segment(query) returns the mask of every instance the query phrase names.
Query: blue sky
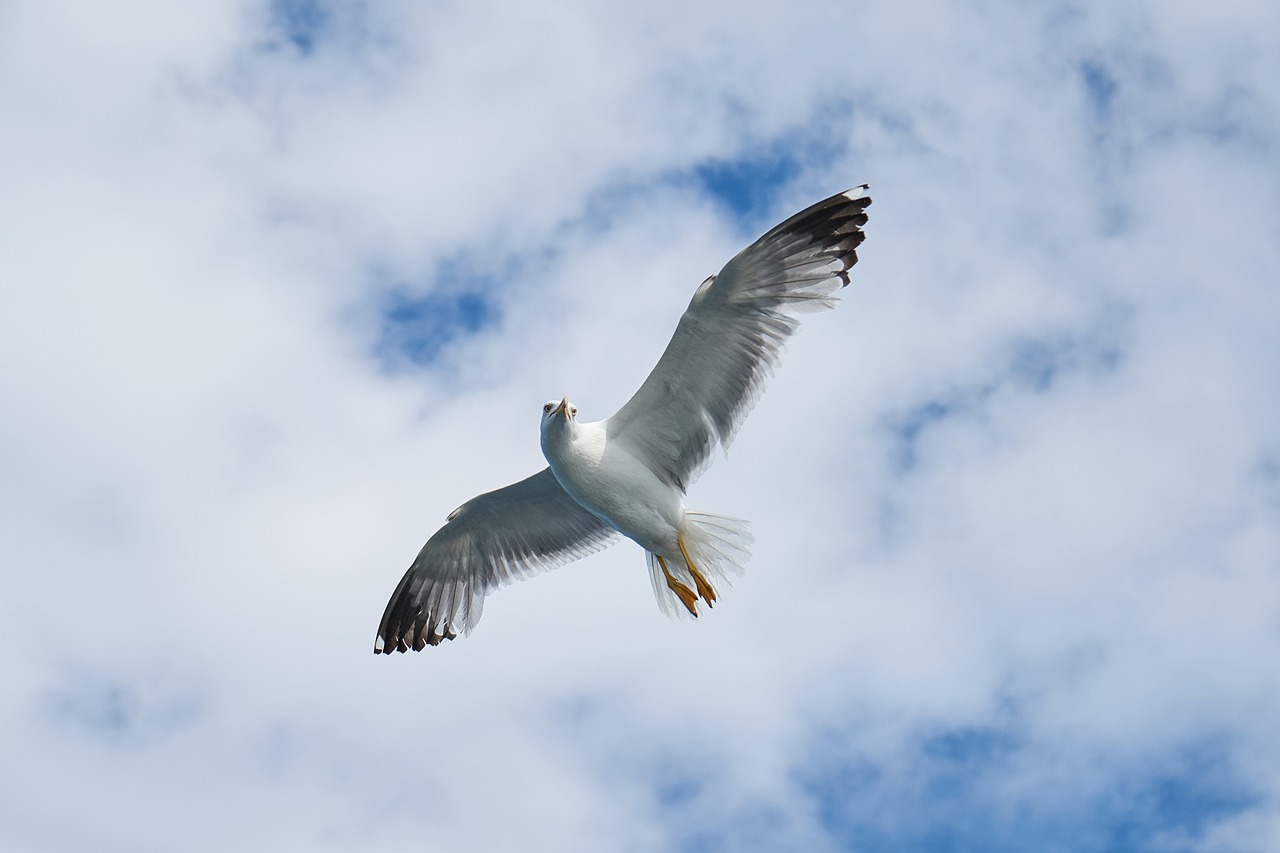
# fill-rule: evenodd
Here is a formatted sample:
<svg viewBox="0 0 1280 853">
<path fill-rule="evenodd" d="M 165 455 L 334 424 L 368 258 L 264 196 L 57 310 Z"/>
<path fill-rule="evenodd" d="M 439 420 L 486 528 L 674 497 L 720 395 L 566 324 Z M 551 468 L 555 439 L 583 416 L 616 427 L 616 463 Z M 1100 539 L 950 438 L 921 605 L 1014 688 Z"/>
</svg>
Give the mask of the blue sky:
<svg viewBox="0 0 1280 853">
<path fill-rule="evenodd" d="M 1260 853 L 1280 849 L 1280 278 L 1279 11 L 1265 3 L 924 4 L 809 2 L 757 9 L 715 4 L 362 4 L 306 0 L 54 5 L 17 0 L 0 9 L 0 209 L 7 246 L 0 259 L 0 536 L 7 557 L 0 578 L 0 849 L 24 851 L 202 850 L 685 851 Z M 756 235 L 811 202 L 866 181 L 875 200 L 860 263 L 837 311 L 809 316 L 735 444 L 690 491 L 689 506 L 751 519 L 756 540 L 749 571 L 703 620 L 668 622 L 654 605 L 641 551 L 631 542 L 493 595 L 475 634 L 416 656 L 374 657 L 373 633 L 388 595 L 420 545 L 463 500 L 541 468 L 536 429 L 541 403 L 568 393 L 589 420 L 609 416 L 645 378 L 695 287 Z"/>
</svg>

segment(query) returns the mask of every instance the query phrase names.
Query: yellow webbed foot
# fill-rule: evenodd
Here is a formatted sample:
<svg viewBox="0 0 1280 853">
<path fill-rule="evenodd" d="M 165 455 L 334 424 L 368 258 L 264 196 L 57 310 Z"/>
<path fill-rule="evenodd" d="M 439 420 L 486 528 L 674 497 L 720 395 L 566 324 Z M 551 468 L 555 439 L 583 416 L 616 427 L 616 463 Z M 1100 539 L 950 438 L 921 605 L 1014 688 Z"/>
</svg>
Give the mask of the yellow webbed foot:
<svg viewBox="0 0 1280 853">
<path fill-rule="evenodd" d="M 698 597 L 689 587 L 678 581 L 671 575 L 662 556 L 655 554 L 665 576 L 668 587 L 674 592 L 692 616 L 696 618 L 698 614 L 696 604 Z"/>
<path fill-rule="evenodd" d="M 684 545 L 682 536 L 677 535 L 677 543 L 695 582 L 699 596 L 708 602 L 708 606 L 713 606 L 717 598 L 717 594 L 707 579 L 703 576 L 694 563 Z"/>
</svg>

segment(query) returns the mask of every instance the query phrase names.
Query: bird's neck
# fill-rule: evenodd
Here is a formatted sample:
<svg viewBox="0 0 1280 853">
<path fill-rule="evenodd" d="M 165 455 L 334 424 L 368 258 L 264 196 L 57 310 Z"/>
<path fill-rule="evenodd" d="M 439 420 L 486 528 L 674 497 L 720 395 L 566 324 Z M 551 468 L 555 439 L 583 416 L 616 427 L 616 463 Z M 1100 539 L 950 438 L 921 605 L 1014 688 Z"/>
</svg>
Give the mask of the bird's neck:
<svg viewBox="0 0 1280 853">
<path fill-rule="evenodd" d="M 562 423 L 552 425 L 542 433 L 541 444 L 544 455 L 555 472 L 559 473 L 574 468 L 592 465 L 603 454 L 605 433 L 600 424 L 583 424 L 567 421 Z"/>
<path fill-rule="evenodd" d="M 566 421 L 555 421 L 545 425 L 541 432 L 541 447 L 544 455 L 555 469 L 557 460 L 564 458 L 570 452 L 570 448 L 573 442 L 573 423 Z"/>
</svg>

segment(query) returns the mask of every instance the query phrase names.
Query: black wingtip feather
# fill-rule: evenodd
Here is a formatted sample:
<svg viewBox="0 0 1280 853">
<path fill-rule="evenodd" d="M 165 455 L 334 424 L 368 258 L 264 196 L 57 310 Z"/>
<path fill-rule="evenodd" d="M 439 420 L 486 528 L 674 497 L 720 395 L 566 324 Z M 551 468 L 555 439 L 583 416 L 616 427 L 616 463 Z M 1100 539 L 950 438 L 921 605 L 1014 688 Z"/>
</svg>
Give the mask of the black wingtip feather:
<svg viewBox="0 0 1280 853">
<path fill-rule="evenodd" d="M 785 234 L 803 234 L 820 243 L 829 244 L 824 247 L 830 250 L 840 250 L 851 249 L 860 243 L 864 236 L 860 229 L 869 221 L 866 209 L 873 201 L 869 195 L 849 195 L 858 190 L 867 191 L 870 185 L 864 184 L 822 200 L 795 214 L 768 231 L 756 243 L 762 243 Z M 856 241 L 846 246 L 846 241 Z"/>
</svg>

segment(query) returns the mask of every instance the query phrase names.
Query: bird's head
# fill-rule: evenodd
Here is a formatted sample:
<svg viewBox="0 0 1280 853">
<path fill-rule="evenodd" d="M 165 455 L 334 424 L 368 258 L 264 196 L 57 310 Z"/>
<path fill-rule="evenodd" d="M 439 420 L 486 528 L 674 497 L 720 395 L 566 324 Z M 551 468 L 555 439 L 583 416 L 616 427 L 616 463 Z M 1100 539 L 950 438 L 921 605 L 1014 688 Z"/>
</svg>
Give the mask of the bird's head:
<svg viewBox="0 0 1280 853">
<path fill-rule="evenodd" d="M 549 401 L 543 406 L 542 423 L 544 429 L 552 423 L 569 423 L 573 422 L 578 409 L 568 401 L 567 396 L 559 401 Z"/>
</svg>

